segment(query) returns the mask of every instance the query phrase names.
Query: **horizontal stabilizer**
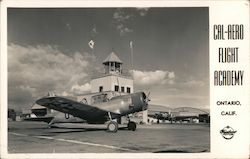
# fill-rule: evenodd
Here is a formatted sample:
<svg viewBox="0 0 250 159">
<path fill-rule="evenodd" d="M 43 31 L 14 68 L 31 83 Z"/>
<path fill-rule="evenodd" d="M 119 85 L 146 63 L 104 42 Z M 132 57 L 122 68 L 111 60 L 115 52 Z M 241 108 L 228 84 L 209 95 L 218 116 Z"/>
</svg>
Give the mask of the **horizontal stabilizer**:
<svg viewBox="0 0 250 159">
<path fill-rule="evenodd" d="M 50 121 L 55 117 L 33 117 L 31 118 L 26 118 L 23 120 L 28 121 L 40 121 L 48 123 L 52 122 Z"/>
</svg>

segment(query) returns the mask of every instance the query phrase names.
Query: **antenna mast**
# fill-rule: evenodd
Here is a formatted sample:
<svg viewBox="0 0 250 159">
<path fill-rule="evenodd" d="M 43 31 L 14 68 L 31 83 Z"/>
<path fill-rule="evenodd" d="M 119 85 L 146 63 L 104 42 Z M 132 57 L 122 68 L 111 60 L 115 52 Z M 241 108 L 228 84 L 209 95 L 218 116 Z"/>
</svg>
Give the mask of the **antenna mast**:
<svg viewBox="0 0 250 159">
<path fill-rule="evenodd" d="M 133 43 L 134 42 L 130 41 L 130 45 L 131 57 L 131 70 L 135 69 L 134 68 L 133 63 Z"/>
</svg>

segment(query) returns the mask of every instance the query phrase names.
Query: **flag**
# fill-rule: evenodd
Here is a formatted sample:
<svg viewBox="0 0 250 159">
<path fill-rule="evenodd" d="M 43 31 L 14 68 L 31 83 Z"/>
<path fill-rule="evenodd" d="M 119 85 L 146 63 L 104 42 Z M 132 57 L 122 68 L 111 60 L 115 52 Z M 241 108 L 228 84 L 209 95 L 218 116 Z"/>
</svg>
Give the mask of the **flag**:
<svg viewBox="0 0 250 159">
<path fill-rule="evenodd" d="M 88 44 L 91 49 L 94 49 L 94 45 L 95 43 L 92 39 Z"/>
<path fill-rule="evenodd" d="M 131 50 L 133 47 L 133 43 L 134 42 L 130 41 L 130 46 Z"/>
</svg>

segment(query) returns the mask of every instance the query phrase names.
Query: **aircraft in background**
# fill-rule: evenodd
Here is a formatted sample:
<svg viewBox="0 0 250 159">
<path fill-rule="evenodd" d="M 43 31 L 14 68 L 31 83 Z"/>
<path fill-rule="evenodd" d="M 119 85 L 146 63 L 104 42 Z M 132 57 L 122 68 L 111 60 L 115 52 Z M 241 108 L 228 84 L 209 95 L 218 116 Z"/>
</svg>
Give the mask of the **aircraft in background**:
<svg viewBox="0 0 250 159">
<path fill-rule="evenodd" d="M 65 114 L 66 120 L 71 115 L 77 118 L 71 118 L 76 122 L 85 122 L 91 124 L 103 124 L 108 122 L 107 129 L 110 132 L 117 132 L 118 128 L 118 124 L 117 120 L 118 120 L 123 116 L 129 117 L 129 114 L 131 114 L 142 111 L 147 110 L 148 106 L 149 99 L 144 92 L 140 92 L 123 95 L 115 96 L 109 99 L 106 92 L 102 92 L 94 95 L 94 100 L 90 105 L 85 101 L 77 101 L 64 97 L 57 96 L 49 94 L 49 95 L 37 100 L 36 103 L 47 108 L 61 112 Z M 33 121 L 44 121 L 50 124 L 56 122 L 57 116 L 47 116 L 35 118 L 29 118 L 25 120 Z M 129 130 L 136 131 L 136 123 L 129 120 L 128 124 L 127 126 Z"/>
<path fill-rule="evenodd" d="M 199 122 L 209 123 L 210 122 L 210 118 L 209 113 L 203 110 L 195 108 L 189 107 L 178 107 L 180 108 L 171 109 L 167 108 L 170 110 L 166 111 L 153 111 L 151 110 L 148 116 L 152 118 L 157 119 L 157 123 L 160 123 L 160 120 L 164 121 L 168 121 L 171 123 L 175 122 L 174 123 L 178 122 L 182 123 L 183 122 L 189 122 L 191 123 L 199 120 Z"/>
<path fill-rule="evenodd" d="M 157 119 L 157 123 L 161 123 L 158 121 L 163 120 L 161 121 L 169 120 L 170 119 L 170 115 L 169 112 L 159 111 L 149 111 L 148 116 L 149 117 L 156 119 Z"/>
</svg>

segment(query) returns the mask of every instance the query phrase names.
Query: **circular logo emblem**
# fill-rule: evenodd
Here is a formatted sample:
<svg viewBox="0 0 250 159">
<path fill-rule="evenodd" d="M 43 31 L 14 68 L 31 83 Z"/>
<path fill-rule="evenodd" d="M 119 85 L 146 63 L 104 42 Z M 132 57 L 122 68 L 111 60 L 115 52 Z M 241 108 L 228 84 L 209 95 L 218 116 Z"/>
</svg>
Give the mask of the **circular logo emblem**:
<svg viewBox="0 0 250 159">
<path fill-rule="evenodd" d="M 223 128 L 220 132 L 223 137 L 224 138 L 228 140 L 233 138 L 234 134 L 238 131 L 235 131 L 232 127 L 228 126 L 227 126 Z"/>
</svg>

